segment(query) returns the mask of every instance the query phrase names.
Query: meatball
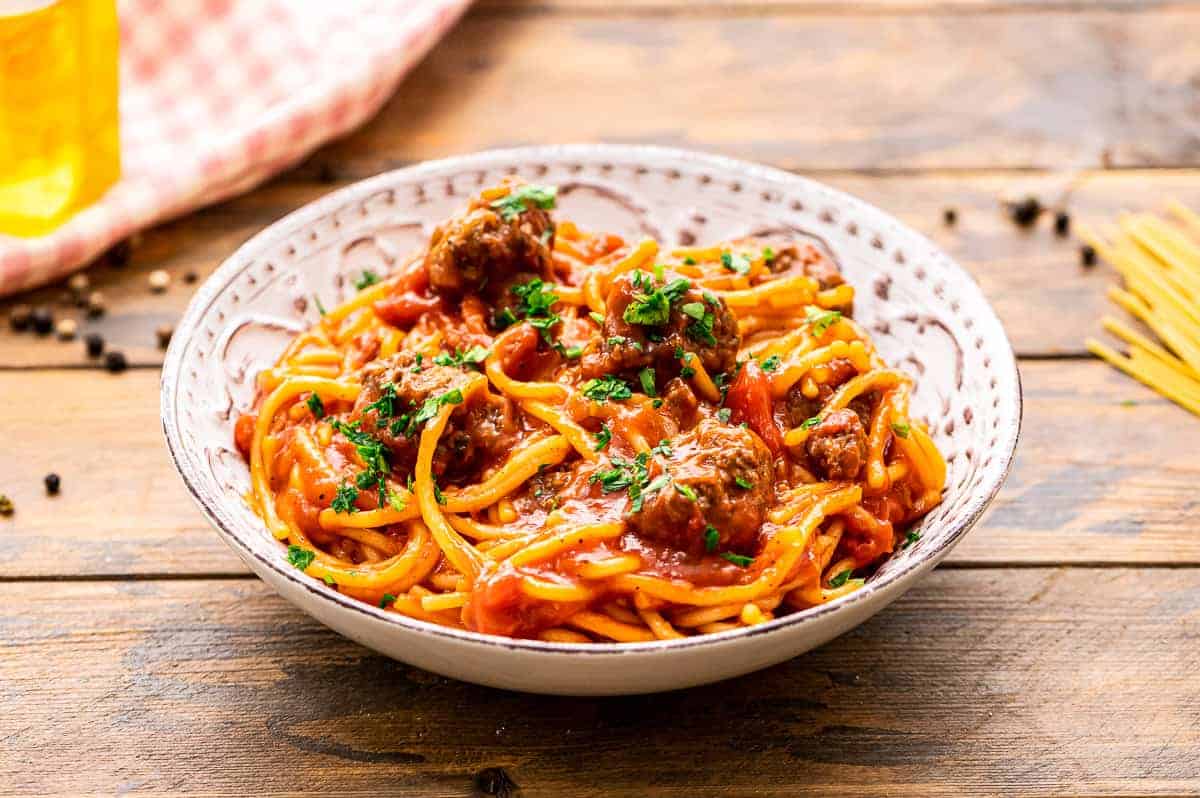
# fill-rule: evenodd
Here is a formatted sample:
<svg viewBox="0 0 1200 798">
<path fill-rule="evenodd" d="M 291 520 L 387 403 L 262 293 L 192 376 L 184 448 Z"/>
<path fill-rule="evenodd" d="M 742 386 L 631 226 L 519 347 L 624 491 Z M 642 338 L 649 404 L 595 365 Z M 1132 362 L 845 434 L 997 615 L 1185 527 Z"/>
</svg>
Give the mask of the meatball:
<svg viewBox="0 0 1200 798">
<path fill-rule="evenodd" d="M 735 367 L 740 340 L 736 318 L 721 299 L 713 294 L 692 288 L 690 281 L 668 272 L 660 282 L 642 271 L 619 275 L 609 290 L 602 336 L 599 346 L 585 353 L 582 365 L 585 377 L 597 377 L 612 373 L 629 375 L 646 366 L 655 366 L 661 381 L 679 372 L 682 366 L 677 355 L 679 351 L 696 354 L 708 374 L 729 372 Z"/>
<path fill-rule="evenodd" d="M 830 374 L 828 381 L 819 385 L 818 397 L 810 398 L 804 396 L 800 382 L 795 383 L 789 390 L 785 399 L 785 413 L 789 426 L 794 427 L 801 425 L 808 419 L 818 414 L 824 403 L 832 396 L 836 389 L 859 373 L 850 360 L 843 358 L 835 358 L 827 364 Z M 868 407 L 867 418 L 870 416 Z"/>
<path fill-rule="evenodd" d="M 516 272 L 532 272 L 545 275 L 549 273 L 554 240 L 554 226 L 547 212 L 531 201 L 526 201 L 521 212 L 503 211 L 495 206 L 495 202 L 476 197 L 464 214 L 452 218 L 434 231 L 424 260 L 431 288 L 440 295 L 458 297 L 465 293 L 478 292 L 490 281 L 502 280 Z"/>
<path fill-rule="evenodd" d="M 663 406 L 664 410 L 675 422 L 680 429 L 688 429 L 694 425 L 698 416 L 699 401 L 689 384 L 681 378 L 677 377 L 669 381 L 662 392 Z"/>
<path fill-rule="evenodd" d="M 775 249 L 770 265 L 772 272 L 779 273 L 790 273 L 799 272 L 816 279 L 822 290 L 838 286 L 845 282 L 837 264 L 812 244 L 796 244 L 792 243 Z"/>
<path fill-rule="evenodd" d="M 388 448 L 392 466 L 408 471 L 415 463 L 421 428 L 412 419 L 428 399 L 440 397 L 456 389 L 460 390 L 469 382 L 470 376 L 457 367 L 435 365 L 426 359 L 419 363 L 413 353 L 405 351 L 365 368 L 363 388 L 350 418 L 360 422 L 364 431 L 375 436 Z M 454 476 L 476 472 L 484 464 L 505 456 L 515 446 L 522 431 L 519 413 L 509 398 L 482 391 L 457 406 L 440 440 L 434 459 L 434 473 Z"/>
<path fill-rule="evenodd" d="M 805 447 L 812 469 L 818 474 L 831 481 L 847 481 L 855 479 L 867 459 L 867 447 L 866 432 L 858 413 L 849 409 L 839 409 L 829 413 L 811 430 Z"/>
<path fill-rule="evenodd" d="M 679 550 L 694 554 L 702 554 L 709 550 L 706 540 L 710 526 L 718 533 L 716 550 L 750 552 L 755 550 L 761 525 L 773 496 L 774 472 L 771 454 L 756 434 L 746 429 L 705 419 L 675 443 L 670 461 L 671 483 L 646 498 L 641 510 L 628 516 L 629 525 L 640 537 L 665 543 Z"/>
</svg>

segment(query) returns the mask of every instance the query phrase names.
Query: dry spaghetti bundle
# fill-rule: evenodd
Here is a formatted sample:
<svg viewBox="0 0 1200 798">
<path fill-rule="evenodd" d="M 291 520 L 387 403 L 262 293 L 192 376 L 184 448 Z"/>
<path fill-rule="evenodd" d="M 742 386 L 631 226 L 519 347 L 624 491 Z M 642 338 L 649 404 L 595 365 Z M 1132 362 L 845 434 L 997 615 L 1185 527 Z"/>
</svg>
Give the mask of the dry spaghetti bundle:
<svg viewBox="0 0 1200 798">
<path fill-rule="evenodd" d="M 1128 353 L 1122 353 L 1091 337 L 1087 341 L 1088 350 L 1195 414 L 1200 415 L 1200 216 L 1176 201 L 1168 203 L 1169 220 L 1150 213 L 1123 215 L 1116 226 L 1099 233 L 1084 229 L 1083 236 L 1122 275 L 1124 287 L 1110 287 L 1108 297 L 1153 332 L 1156 341 L 1111 316 L 1102 318 L 1103 328 L 1129 346 Z"/>
<path fill-rule="evenodd" d="M 846 314 L 855 296 L 828 258 L 812 248 L 747 240 L 666 251 L 649 238 L 629 246 L 617 236 L 584 232 L 569 221 L 550 222 L 553 189 L 516 184 L 489 190 L 435 233 L 429 246 L 388 277 L 364 273 L 355 294 L 293 340 L 275 366 L 259 374 L 256 406 L 238 420 L 237 437 L 253 475 L 250 501 L 297 567 L 339 591 L 393 612 L 447 626 L 561 642 L 646 641 L 721 631 L 768 621 L 782 611 L 821 604 L 851 591 L 904 537 L 910 523 L 940 503 L 946 468 L 924 425 L 908 417 L 912 378 L 884 364 L 865 331 Z"/>
</svg>

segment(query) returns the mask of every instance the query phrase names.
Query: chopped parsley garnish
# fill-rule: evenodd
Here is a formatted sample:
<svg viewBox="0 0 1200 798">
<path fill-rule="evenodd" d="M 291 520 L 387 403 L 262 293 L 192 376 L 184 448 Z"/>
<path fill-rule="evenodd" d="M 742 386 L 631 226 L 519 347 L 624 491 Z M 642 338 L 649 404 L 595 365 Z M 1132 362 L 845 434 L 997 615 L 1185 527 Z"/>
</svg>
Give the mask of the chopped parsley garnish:
<svg viewBox="0 0 1200 798">
<path fill-rule="evenodd" d="M 781 364 L 781 358 L 777 355 L 772 355 L 759 363 L 761 368 L 764 372 L 773 372 L 777 370 Z"/>
<path fill-rule="evenodd" d="M 321 301 L 319 296 L 313 293 L 313 298 L 316 306 L 320 315 L 325 317 L 326 313 L 326 310 Z"/>
<path fill-rule="evenodd" d="M 540 331 L 543 338 L 548 344 L 552 342 L 551 329 L 561 321 L 561 317 L 552 308 L 559 300 L 558 295 L 553 292 L 552 288 L 539 278 L 535 278 L 526 283 L 513 286 L 509 291 L 522 301 L 514 310 L 505 310 L 511 318 L 505 325 L 511 324 L 519 318 L 523 318 Z"/>
<path fill-rule="evenodd" d="M 689 366 L 686 366 L 681 369 L 680 374 L 681 377 L 686 379 L 694 376 L 696 372 L 695 369 Z"/>
<path fill-rule="evenodd" d="M 401 512 L 405 510 L 407 506 L 406 500 L 402 498 L 394 491 L 388 490 L 387 493 L 387 503 L 394 509 L 399 512 Z"/>
<path fill-rule="evenodd" d="M 566 347 L 559 343 L 555 343 L 554 348 L 561 356 L 567 359 L 578 359 L 583 354 L 583 346 L 578 346 Z"/>
<path fill-rule="evenodd" d="M 898 422 L 893 422 L 890 427 L 896 435 L 906 439 L 909 437 L 910 429 L 910 424 Z"/>
<path fill-rule="evenodd" d="M 648 396 L 652 397 L 656 396 L 655 371 L 653 367 L 645 367 L 639 373 L 639 380 L 644 393 Z"/>
<path fill-rule="evenodd" d="M 821 418 L 818 416 L 814 416 L 807 419 L 801 423 L 800 428 L 803 429 L 810 429 L 816 426 L 821 422 Z"/>
<path fill-rule="evenodd" d="M 652 402 L 652 407 L 655 409 L 661 408 L 664 403 L 661 398 L 655 398 Z"/>
<path fill-rule="evenodd" d="M 628 346 L 640 352 L 644 351 L 644 346 L 639 342 L 624 336 L 610 336 L 605 343 L 610 347 Z"/>
<path fill-rule="evenodd" d="M 683 263 L 687 265 L 695 265 L 697 262 L 695 258 L 691 256 L 685 256 L 683 259 Z"/>
<path fill-rule="evenodd" d="M 325 410 L 323 402 L 318 394 L 312 392 L 305 401 L 305 403 L 315 419 L 322 419 L 325 415 Z"/>
<path fill-rule="evenodd" d="M 331 574 L 327 573 L 323 575 L 323 579 L 326 584 L 330 586 L 335 586 L 338 584 Z"/>
<path fill-rule="evenodd" d="M 903 549 L 906 549 L 917 542 L 921 539 L 921 532 L 914 530 L 907 532 L 905 541 L 902 546 Z"/>
<path fill-rule="evenodd" d="M 681 312 L 695 320 L 701 320 L 706 312 L 706 308 L 702 302 L 692 302 L 683 304 L 680 308 Z M 678 353 L 676 357 L 682 357 Z"/>
<path fill-rule="evenodd" d="M 775 254 L 774 249 L 768 246 L 763 249 L 762 254 L 762 258 L 764 262 L 769 264 L 773 262 L 775 258 Z"/>
<path fill-rule="evenodd" d="M 751 261 L 743 255 L 729 252 L 723 252 L 720 257 L 722 266 L 727 270 L 743 275 L 748 274 L 751 268 Z"/>
<path fill-rule="evenodd" d="M 719 543 L 719 530 L 711 524 L 706 526 L 704 533 L 705 548 L 708 553 L 712 553 L 716 551 Z"/>
<path fill-rule="evenodd" d="M 806 307 L 806 320 L 811 326 L 815 335 L 821 335 L 832 325 L 841 319 L 842 315 L 840 311 L 836 310 L 822 310 L 813 306 Z"/>
<path fill-rule="evenodd" d="M 378 488 L 380 506 L 386 501 L 386 476 L 390 469 L 386 446 L 376 438 L 362 430 L 358 421 L 348 424 L 335 420 L 331 424 L 335 430 L 343 435 L 353 444 L 358 455 L 367 468 L 358 474 L 355 480 L 356 485 L 362 489 Z M 335 505 L 335 512 L 340 512 Z"/>
<path fill-rule="evenodd" d="M 445 505 L 447 502 L 439 486 L 435 480 L 433 483 L 433 491 L 436 503 L 440 505 Z"/>
<path fill-rule="evenodd" d="M 700 317 L 687 326 L 685 333 L 689 338 L 714 347 L 717 343 L 717 340 L 713 334 L 713 330 L 715 318 L 711 311 L 705 310 Z"/>
<path fill-rule="evenodd" d="M 589 313 L 589 317 L 598 325 L 603 326 L 604 322 L 604 315 L 594 311 Z"/>
<path fill-rule="evenodd" d="M 635 294 L 631 302 L 626 307 L 622 315 L 623 320 L 629 323 L 644 326 L 663 326 L 669 321 L 671 304 L 676 301 L 691 287 L 690 281 L 685 278 L 677 278 L 661 288 L 653 288 L 651 277 L 643 275 L 640 271 L 635 271 L 633 279 L 634 286 L 648 292 Z"/>
<path fill-rule="evenodd" d="M 435 397 L 431 397 L 426 399 L 412 421 L 416 425 L 421 425 L 436 417 L 443 406 L 460 404 L 464 401 L 461 389 L 453 389 Z"/>
<path fill-rule="evenodd" d="M 337 488 L 335 496 L 332 502 L 331 507 L 335 513 L 351 513 L 356 511 L 355 503 L 360 492 L 352 485 L 344 483 Z"/>
<path fill-rule="evenodd" d="M 740 567 L 744 568 L 750 566 L 753 562 L 754 558 L 749 556 L 735 554 L 730 552 L 726 552 L 719 555 L 724 559 Z"/>
<path fill-rule="evenodd" d="M 293 544 L 288 546 L 287 557 L 288 562 L 299 570 L 304 571 L 316 559 L 316 554 L 313 550 L 304 548 L 297 545 Z"/>
<path fill-rule="evenodd" d="M 607 447 L 611 440 L 612 436 L 611 431 L 606 424 L 602 423 L 599 430 L 595 435 L 596 443 L 592 450 L 596 451 L 600 451 Z"/>
<path fill-rule="evenodd" d="M 582 387 L 582 392 L 585 397 L 594 401 L 602 401 L 609 400 L 620 401 L 632 397 L 632 392 L 628 384 L 622 380 L 612 375 L 607 375 L 601 378 L 594 378 L 585 383 Z"/>
<path fill-rule="evenodd" d="M 381 278 L 373 271 L 368 269 L 363 271 L 359 277 L 355 279 L 354 284 L 355 288 L 360 291 L 379 282 Z"/>
<path fill-rule="evenodd" d="M 729 423 L 732 413 L 731 408 L 721 408 L 717 413 L 718 419 L 723 423 Z"/>
<path fill-rule="evenodd" d="M 612 468 L 594 472 L 589 479 L 591 484 L 599 483 L 604 492 L 608 493 L 626 490 L 631 501 L 631 511 L 641 512 L 646 496 L 663 489 L 671 481 L 665 473 L 650 482 L 648 467 L 650 452 L 641 452 L 631 461 L 615 456 L 610 458 Z"/>
<path fill-rule="evenodd" d="M 847 569 L 842 571 L 830 579 L 829 583 L 831 587 L 842 587 L 849 579 L 852 573 L 851 569 Z"/>
<path fill-rule="evenodd" d="M 519 186 L 513 189 L 506 195 L 491 202 L 491 207 L 497 211 L 505 221 L 512 221 L 525 211 L 531 208 L 530 202 L 536 207 L 545 210 L 551 210 L 555 208 L 557 187 L 530 184 Z"/>
<path fill-rule="evenodd" d="M 440 353 L 433 358 L 435 364 L 443 366 L 476 368 L 486 360 L 490 353 L 487 348 L 480 346 L 475 346 L 465 352 L 456 347 L 453 354 L 444 352 Z"/>
<path fill-rule="evenodd" d="M 389 606 L 393 605 L 398 597 L 390 593 L 385 593 L 379 602 L 379 606 L 381 609 L 385 609 Z"/>
<path fill-rule="evenodd" d="M 675 488 L 678 493 L 682 495 L 690 501 L 695 502 L 699 500 L 695 490 L 688 485 L 680 483 L 675 483 Z"/>
<path fill-rule="evenodd" d="M 380 419 L 391 418 L 395 415 L 396 404 L 399 400 L 396 391 L 395 385 L 389 382 L 381 386 L 379 399 L 366 406 L 363 411 L 363 413 L 374 410 Z"/>
<path fill-rule="evenodd" d="M 746 490 L 753 488 L 754 484 L 753 482 L 744 478 L 744 477 L 739 476 L 735 478 L 735 484 L 739 487 Z"/>
</svg>

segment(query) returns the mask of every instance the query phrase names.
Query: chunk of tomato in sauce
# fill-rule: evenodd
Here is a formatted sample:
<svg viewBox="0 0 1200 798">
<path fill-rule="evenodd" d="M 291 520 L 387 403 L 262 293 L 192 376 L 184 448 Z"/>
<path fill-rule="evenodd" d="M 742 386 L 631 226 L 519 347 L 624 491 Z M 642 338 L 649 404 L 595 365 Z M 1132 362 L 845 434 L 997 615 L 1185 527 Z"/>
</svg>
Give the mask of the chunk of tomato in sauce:
<svg viewBox="0 0 1200 798">
<path fill-rule="evenodd" d="M 528 596 L 521 589 L 521 576 L 512 570 L 502 570 L 488 576 L 482 577 L 477 581 L 466 609 L 467 620 L 474 629 L 482 633 L 513 637 L 535 637 L 539 632 L 558 625 L 582 607 L 576 603 L 548 602 Z"/>
<path fill-rule="evenodd" d="M 725 403 L 731 410 L 731 420 L 734 424 L 745 422 L 751 430 L 757 433 L 773 454 L 777 455 L 783 450 L 783 436 L 775 419 L 770 380 L 753 359 L 744 364 L 728 391 Z"/>
</svg>

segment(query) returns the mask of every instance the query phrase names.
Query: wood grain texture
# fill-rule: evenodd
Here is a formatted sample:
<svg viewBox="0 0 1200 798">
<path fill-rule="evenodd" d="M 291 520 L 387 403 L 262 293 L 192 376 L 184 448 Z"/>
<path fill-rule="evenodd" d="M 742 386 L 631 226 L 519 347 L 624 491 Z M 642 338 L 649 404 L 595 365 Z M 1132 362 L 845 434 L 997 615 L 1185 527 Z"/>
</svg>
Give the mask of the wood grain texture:
<svg viewBox="0 0 1200 798">
<path fill-rule="evenodd" d="M 755 675 L 707 687 L 649 697 L 580 699 L 526 696 L 452 682 L 384 659 L 327 631 L 252 580 L 0 585 L 0 795 L 174 794 L 479 796 L 477 773 L 500 767 L 526 798 L 829 795 L 851 788 L 856 795 L 921 796 L 1184 795 L 1200 789 L 1200 569 L 1031 569 L 1014 571 L 937 571 L 869 623 L 816 651 Z"/>
<path fill-rule="evenodd" d="M 1200 53 L 1181 44 L 1200 37 L 1200 15 L 1191 8 L 1139 12 L 1101 7 L 1039 13 L 804 14 L 668 15 L 611 12 L 589 15 L 471 13 L 465 18 L 407 79 L 376 119 L 345 139 L 326 147 L 314 161 L 345 177 L 369 175 L 398 165 L 491 146 L 588 141 L 658 143 L 710 150 L 798 169 L 904 169 L 957 167 L 1180 166 L 1200 163 L 1196 117 Z"/>
<path fill-rule="evenodd" d="M 837 173 L 820 178 L 884 209 L 934 239 L 974 275 L 1000 315 L 1019 354 L 1037 356 L 1081 354 L 1083 337 L 1096 332 L 1099 316 L 1109 309 L 1103 293 L 1114 278 L 1106 264 L 1087 271 L 1079 266 L 1078 240 L 1053 235 L 1049 214 L 1031 231 L 1016 227 L 1004 213 L 1000 198 L 1034 193 L 1048 203 L 1066 205 L 1078 220 L 1109 221 L 1123 210 L 1156 208 L 1170 195 L 1200 209 L 1200 171 L 1153 170 L 1062 174 L 954 173 L 886 176 Z M 205 278 L 246 239 L 289 212 L 343 184 L 278 182 L 241 197 L 147 232 L 133 252 L 131 263 L 120 270 L 103 263 L 88 271 L 92 282 L 107 296 L 108 312 L 101 320 L 80 320 L 83 331 L 97 331 L 138 364 L 161 364 L 163 352 L 156 347 L 155 327 L 177 320 L 195 290 L 182 279 L 190 270 Z M 81 342 L 62 343 L 54 339 L 15 333 L 0 323 L 0 367 L 61 366 L 88 365 Z M 16 303 L 52 304 L 65 292 L 61 285 L 0 302 L 0 318 Z M 146 276 L 155 268 L 166 268 L 175 278 L 165 294 L 152 294 Z M 945 226 L 941 215 L 946 207 L 956 208 L 960 221 L 953 227 Z M 79 311 L 60 308 L 59 313 L 79 315 Z"/>
<path fill-rule="evenodd" d="M 118 377 L 76 370 L 0 373 L 0 395 L 6 398 L 4 457 L 0 457 L 0 488 L 18 504 L 14 517 L 0 520 L 4 578 L 244 573 L 244 568 L 201 517 L 169 463 L 159 428 L 157 371 L 139 370 Z M 1022 365 L 1026 400 L 1024 431 L 1015 468 L 988 517 L 950 556 L 957 565 L 1084 563 L 1200 563 L 1200 500 L 1194 487 L 1200 482 L 1200 421 L 1097 361 L 1029 362 Z M 63 476 L 62 495 L 45 497 L 40 478 L 52 469 Z"/>
</svg>

